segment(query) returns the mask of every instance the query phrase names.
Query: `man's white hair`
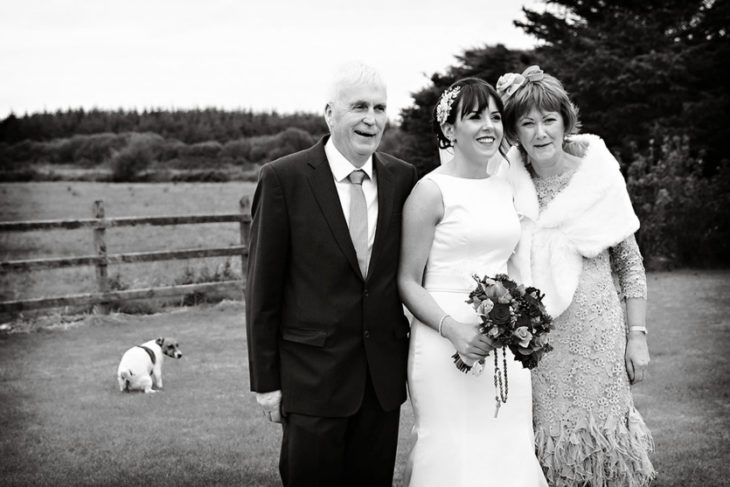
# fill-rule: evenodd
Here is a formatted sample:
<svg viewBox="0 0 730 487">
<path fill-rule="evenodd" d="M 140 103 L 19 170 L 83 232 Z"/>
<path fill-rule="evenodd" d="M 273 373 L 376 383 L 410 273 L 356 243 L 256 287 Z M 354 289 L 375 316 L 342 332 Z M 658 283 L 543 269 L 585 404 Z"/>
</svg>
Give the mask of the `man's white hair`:
<svg viewBox="0 0 730 487">
<path fill-rule="evenodd" d="M 359 61 L 354 61 L 340 65 L 336 70 L 332 78 L 326 95 L 327 97 L 326 104 L 328 105 L 337 101 L 340 96 L 343 89 L 347 87 L 360 84 L 381 86 L 385 91 L 386 87 L 384 80 L 378 70 L 372 66 Z"/>
</svg>

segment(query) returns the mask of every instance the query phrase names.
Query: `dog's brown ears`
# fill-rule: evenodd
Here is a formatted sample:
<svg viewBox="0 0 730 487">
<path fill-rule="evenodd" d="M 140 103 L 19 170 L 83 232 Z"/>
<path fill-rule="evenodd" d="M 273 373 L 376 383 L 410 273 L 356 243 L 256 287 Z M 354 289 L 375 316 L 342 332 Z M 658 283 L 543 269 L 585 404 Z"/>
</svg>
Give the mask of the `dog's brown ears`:
<svg viewBox="0 0 730 487">
<path fill-rule="evenodd" d="M 154 341 L 160 346 L 162 346 L 164 342 L 164 338 L 163 337 L 159 337 Z"/>
</svg>

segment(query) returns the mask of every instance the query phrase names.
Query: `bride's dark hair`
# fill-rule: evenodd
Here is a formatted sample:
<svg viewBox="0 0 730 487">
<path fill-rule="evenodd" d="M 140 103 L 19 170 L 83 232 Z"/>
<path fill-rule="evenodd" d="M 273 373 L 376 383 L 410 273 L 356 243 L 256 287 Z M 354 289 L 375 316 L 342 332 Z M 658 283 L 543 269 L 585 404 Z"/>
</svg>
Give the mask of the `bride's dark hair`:
<svg viewBox="0 0 730 487">
<path fill-rule="evenodd" d="M 441 128 L 441 123 L 449 123 L 453 124 L 456 120 L 458 109 L 461 106 L 459 118 L 463 118 L 465 115 L 474 111 L 480 112 L 488 107 L 490 98 L 493 100 L 499 111 L 503 115 L 504 107 L 501 98 L 493 86 L 480 78 L 472 77 L 467 77 L 454 82 L 440 97 L 433 111 L 433 129 L 437 136 L 439 149 L 444 149 L 452 147 L 452 143 L 444 134 Z M 459 91 L 449 106 L 448 114 L 445 119 L 439 122 L 438 117 L 438 110 L 444 96 L 458 87 Z"/>
</svg>

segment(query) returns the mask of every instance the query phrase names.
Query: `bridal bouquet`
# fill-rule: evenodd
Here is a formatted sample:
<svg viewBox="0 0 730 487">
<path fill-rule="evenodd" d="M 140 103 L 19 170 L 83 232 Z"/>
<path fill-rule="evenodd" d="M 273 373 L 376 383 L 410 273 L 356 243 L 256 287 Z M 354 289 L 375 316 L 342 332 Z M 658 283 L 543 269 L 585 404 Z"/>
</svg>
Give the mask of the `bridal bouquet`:
<svg viewBox="0 0 730 487">
<path fill-rule="evenodd" d="M 493 277 L 483 277 L 473 276 L 477 284 L 474 290 L 470 292 L 467 303 L 471 304 L 481 319 L 480 332 L 486 335 L 502 349 L 503 371 L 499 366 L 497 349 L 494 355 L 495 390 L 498 394 L 497 398 L 497 412 L 501 403 L 506 402 L 508 389 L 505 347 L 511 349 L 515 360 L 521 362 L 523 367 L 530 369 L 536 367 L 544 354 L 552 349 L 546 336 L 552 328 L 552 317 L 548 315 L 542 302 L 544 295 L 539 289 L 518 284 L 504 274 L 499 274 Z M 483 368 L 483 361 L 468 365 L 457 352 L 452 357 L 458 369 L 466 373 L 470 371 L 478 376 Z"/>
</svg>

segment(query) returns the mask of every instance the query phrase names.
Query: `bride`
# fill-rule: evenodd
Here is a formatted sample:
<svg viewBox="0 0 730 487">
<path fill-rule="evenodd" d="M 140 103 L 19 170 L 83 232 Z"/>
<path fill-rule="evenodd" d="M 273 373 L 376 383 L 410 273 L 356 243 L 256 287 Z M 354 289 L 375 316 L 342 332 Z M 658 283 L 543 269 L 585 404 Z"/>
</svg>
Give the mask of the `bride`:
<svg viewBox="0 0 730 487">
<path fill-rule="evenodd" d="M 502 176 L 487 173 L 488 161 L 499 149 L 503 136 L 501 99 L 492 86 L 478 78 L 466 78 L 456 82 L 443 93 L 435 110 L 435 127 L 441 149 L 453 147 L 454 158 L 426 175 L 415 187 L 404 206 L 401 258 L 398 281 L 402 299 L 413 315 L 408 366 L 408 383 L 415 419 L 416 442 L 409 461 L 409 486 L 504 486 L 534 487 L 547 485 L 534 453 L 530 372 L 514 360 L 507 349 L 508 399 L 495 418 L 495 387 L 492 360 L 486 360 L 482 375 L 464 374 L 457 369 L 451 358 L 455 351 L 472 363 L 495 352 L 490 339 L 478 332 L 478 316 L 465 301 L 474 285 L 473 275 L 507 273 L 507 263 L 520 237 L 520 221 L 514 208 L 512 188 Z"/>
</svg>

